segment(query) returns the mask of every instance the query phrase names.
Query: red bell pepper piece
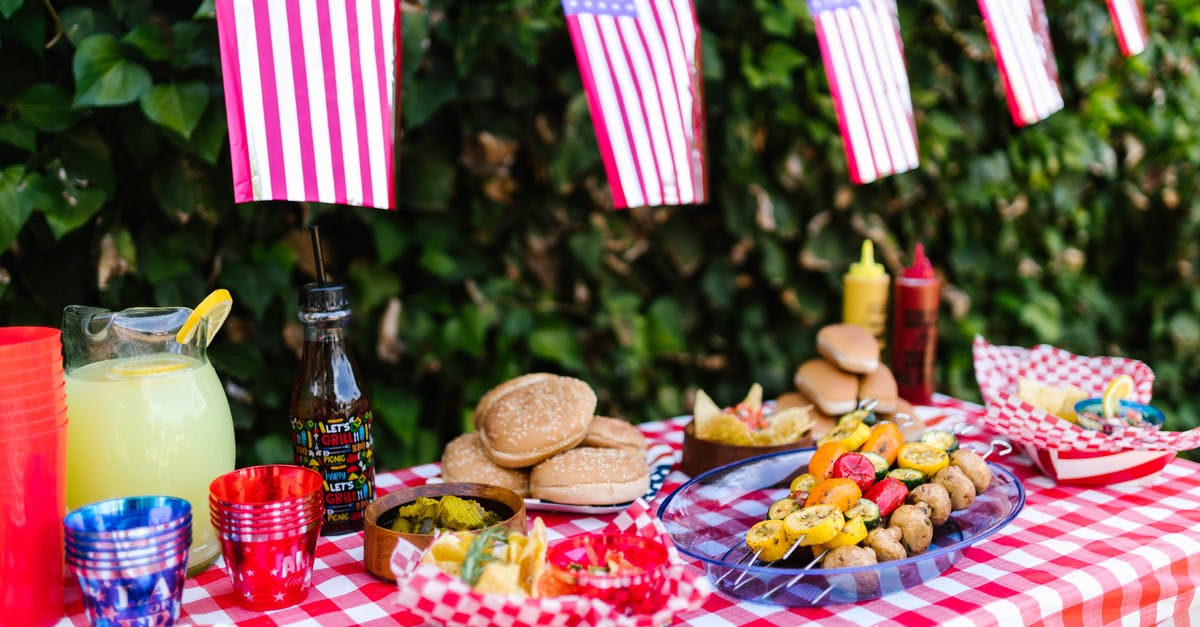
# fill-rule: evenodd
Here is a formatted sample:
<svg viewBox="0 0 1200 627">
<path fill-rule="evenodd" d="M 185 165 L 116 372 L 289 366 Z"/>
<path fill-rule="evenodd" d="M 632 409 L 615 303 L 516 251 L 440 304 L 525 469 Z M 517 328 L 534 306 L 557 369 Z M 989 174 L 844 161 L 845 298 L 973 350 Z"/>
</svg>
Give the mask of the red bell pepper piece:
<svg viewBox="0 0 1200 627">
<path fill-rule="evenodd" d="M 891 477 L 887 477 L 875 484 L 864 496 L 879 507 L 881 516 L 888 516 L 905 502 L 909 492 L 908 488 L 900 481 Z"/>
<path fill-rule="evenodd" d="M 864 494 L 875 484 L 875 466 L 867 457 L 858 453 L 846 453 L 837 458 L 832 468 L 832 478 L 848 478 L 855 482 Z"/>
</svg>

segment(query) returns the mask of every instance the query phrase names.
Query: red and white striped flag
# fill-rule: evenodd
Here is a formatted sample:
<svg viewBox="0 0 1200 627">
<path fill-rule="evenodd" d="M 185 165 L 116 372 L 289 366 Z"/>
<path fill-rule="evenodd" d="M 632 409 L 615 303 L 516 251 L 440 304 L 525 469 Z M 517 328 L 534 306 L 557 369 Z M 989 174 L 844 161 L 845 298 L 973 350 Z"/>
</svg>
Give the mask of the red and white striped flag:
<svg viewBox="0 0 1200 627">
<path fill-rule="evenodd" d="M 394 126 L 397 116 L 396 76 L 399 63 L 400 19 L 398 0 L 216 0 L 216 6 L 231 149 L 235 202 L 276 199 L 394 208 Z"/>
<path fill-rule="evenodd" d="M 1043 0 L 978 0 L 1001 75 L 1011 116 L 1018 127 L 1038 122 L 1064 107 L 1064 103 L 1059 84 L 1057 67 L 1050 37 Z"/>
<path fill-rule="evenodd" d="M 563 0 L 563 6 L 587 97 L 615 208 L 704 203 L 707 199 L 704 105 L 700 69 L 700 30 L 692 0 Z"/>
<path fill-rule="evenodd" d="M 851 180 L 855 184 L 868 183 L 884 176 L 914 169 L 919 166 L 917 139 L 895 0 L 809 0 L 826 72 L 836 109 Z"/>
<path fill-rule="evenodd" d="M 1148 34 L 1145 18 L 1140 0 L 1107 0 L 1108 7 L 1122 52 L 1124 56 L 1133 56 L 1145 50 L 1147 44 Z"/>
</svg>

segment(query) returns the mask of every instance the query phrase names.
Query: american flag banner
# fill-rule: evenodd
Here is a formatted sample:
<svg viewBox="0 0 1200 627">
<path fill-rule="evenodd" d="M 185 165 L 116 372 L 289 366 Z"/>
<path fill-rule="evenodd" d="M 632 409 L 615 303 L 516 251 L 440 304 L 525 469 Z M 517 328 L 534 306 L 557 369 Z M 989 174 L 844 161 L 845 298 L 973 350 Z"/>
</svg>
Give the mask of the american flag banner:
<svg viewBox="0 0 1200 627">
<path fill-rule="evenodd" d="M 235 202 L 270 200 L 310 201 L 394 209 L 395 205 L 393 173 L 395 122 L 398 118 L 396 83 L 400 46 L 399 0 L 215 0 L 233 171 Z"/>
<path fill-rule="evenodd" d="M 705 127 L 700 54 L 700 25 L 691 0 L 563 0 L 563 7 L 585 89 L 599 147 L 616 208 L 704 203 L 707 199 Z"/>
<path fill-rule="evenodd" d="M 1148 34 L 1145 18 L 1140 0 L 1107 0 L 1108 8 L 1121 49 L 1124 56 L 1133 56 L 1145 50 L 1147 44 Z"/>
<path fill-rule="evenodd" d="M 979 5 L 1002 78 L 1011 117 L 1018 127 L 1028 125 L 1044 119 L 1064 106 L 1043 0 L 978 0 Z"/>
<path fill-rule="evenodd" d="M 851 180 L 856 184 L 868 183 L 885 176 L 918 168 L 919 161 L 910 90 L 894 0 L 809 0 L 828 81 L 836 109 Z"/>
</svg>

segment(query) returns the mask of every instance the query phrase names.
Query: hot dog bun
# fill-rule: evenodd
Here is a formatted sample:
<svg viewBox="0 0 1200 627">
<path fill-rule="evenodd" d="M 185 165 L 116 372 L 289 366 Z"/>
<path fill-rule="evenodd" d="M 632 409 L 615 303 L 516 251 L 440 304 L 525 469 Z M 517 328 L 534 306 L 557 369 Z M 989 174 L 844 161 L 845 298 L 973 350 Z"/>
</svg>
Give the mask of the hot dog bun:
<svg viewBox="0 0 1200 627">
<path fill-rule="evenodd" d="M 857 406 L 859 381 L 856 375 L 843 371 L 825 359 L 810 359 L 801 365 L 795 374 L 794 382 L 799 391 L 814 402 L 821 411 L 829 416 L 840 416 L 855 410 Z"/>
<path fill-rule="evenodd" d="M 824 326 L 818 333 L 816 342 L 818 352 L 846 372 L 865 374 L 873 372 L 879 365 L 879 346 L 877 341 L 866 328 L 853 324 L 842 323 Z"/>
<path fill-rule="evenodd" d="M 890 414 L 896 411 L 898 396 L 898 390 L 897 383 L 892 372 L 886 365 L 880 364 L 876 370 L 868 374 L 862 375 L 859 382 L 858 397 L 860 401 L 866 399 L 874 399 L 878 402 L 875 407 L 876 412 L 882 414 Z"/>
</svg>

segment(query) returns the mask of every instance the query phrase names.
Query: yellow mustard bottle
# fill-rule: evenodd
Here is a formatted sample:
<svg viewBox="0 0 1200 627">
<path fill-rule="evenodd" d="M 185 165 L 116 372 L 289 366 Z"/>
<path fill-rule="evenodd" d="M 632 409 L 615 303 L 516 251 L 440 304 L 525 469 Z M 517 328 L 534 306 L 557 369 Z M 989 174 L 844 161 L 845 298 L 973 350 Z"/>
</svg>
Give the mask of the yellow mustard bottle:
<svg viewBox="0 0 1200 627">
<path fill-rule="evenodd" d="M 873 242 L 868 239 L 863 241 L 860 260 L 851 264 L 848 272 L 844 275 L 843 314 L 843 322 L 855 324 L 865 327 L 876 337 L 881 349 L 885 347 L 886 337 L 889 289 L 890 278 L 883 265 L 875 261 L 874 256 Z"/>
</svg>

